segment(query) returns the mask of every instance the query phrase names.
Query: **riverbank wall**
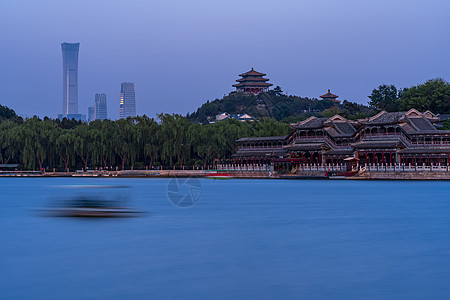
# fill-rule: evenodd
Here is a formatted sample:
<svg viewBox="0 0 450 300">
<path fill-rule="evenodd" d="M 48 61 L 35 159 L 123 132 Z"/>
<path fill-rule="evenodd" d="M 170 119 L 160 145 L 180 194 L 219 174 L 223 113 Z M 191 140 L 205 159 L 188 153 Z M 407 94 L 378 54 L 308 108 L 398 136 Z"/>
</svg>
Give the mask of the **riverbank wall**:
<svg viewBox="0 0 450 300">
<path fill-rule="evenodd" d="M 226 171 L 227 175 L 232 178 L 251 179 L 334 179 L 357 180 L 450 180 L 450 172 L 446 171 L 359 171 L 356 175 L 348 177 L 342 176 L 327 176 L 327 172 L 315 170 L 300 170 L 292 174 L 279 174 L 266 171 L 235 170 L 233 171 Z M 0 172 L 0 177 L 101 177 L 105 178 L 112 177 L 162 178 L 183 177 L 207 177 L 219 173 L 224 173 L 224 171 L 206 170 L 154 170 L 150 171 L 142 170 L 122 170 L 124 171 L 82 172 L 31 172 L 27 171 L 5 172 Z"/>
</svg>

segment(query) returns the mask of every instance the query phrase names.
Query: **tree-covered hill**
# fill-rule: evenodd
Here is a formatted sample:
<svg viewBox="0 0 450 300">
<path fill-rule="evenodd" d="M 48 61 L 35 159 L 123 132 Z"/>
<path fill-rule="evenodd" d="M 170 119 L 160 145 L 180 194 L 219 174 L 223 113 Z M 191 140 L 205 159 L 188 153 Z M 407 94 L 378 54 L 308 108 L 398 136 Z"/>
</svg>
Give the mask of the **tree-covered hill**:
<svg viewBox="0 0 450 300">
<path fill-rule="evenodd" d="M 301 120 L 313 115 L 326 116 L 332 113 L 339 113 L 346 117 L 352 118 L 365 117 L 373 113 L 373 110 L 366 106 L 344 100 L 341 104 L 336 104 L 329 100 L 321 100 L 283 94 L 281 87 L 277 87 L 268 93 L 261 93 L 257 95 L 251 94 L 237 93 L 233 92 L 221 99 L 217 99 L 213 101 L 208 101 L 199 108 L 194 113 L 186 115 L 190 121 L 204 124 L 214 120 L 216 115 L 225 112 L 232 114 L 246 113 L 257 119 L 266 117 L 275 119 L 281 121 L 291 122 Z"/>
</svg>

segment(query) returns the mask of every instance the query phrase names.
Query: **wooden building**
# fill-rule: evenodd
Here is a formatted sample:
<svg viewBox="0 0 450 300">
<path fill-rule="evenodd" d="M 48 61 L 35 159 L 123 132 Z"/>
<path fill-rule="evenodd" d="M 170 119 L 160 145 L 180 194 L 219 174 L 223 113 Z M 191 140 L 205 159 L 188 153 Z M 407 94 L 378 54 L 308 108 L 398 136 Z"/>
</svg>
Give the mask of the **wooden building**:
<svg viewBox="0 0 450 300">
<path fill-rule="evenodd" d="M 237 140 L 238 150 L 233 156 L 234 162 L 244 162 L 248 164 L 263 161 L 274 165 L 275 169 L 281 166 L 285 169 L 287 163 L 291 169 L 300 164 L 317 165 L 343 164 L 347 160 L 352 157 L 358 160 L 361 166 L 370 165 L 391 165 L 395 164 L 428 166 L 443 165 L 450 165 L 450 130 L 439 130 L 433 125 L 439 122 L 439 117 L 428 111 L 423 113 L 412 109 L 406 112 L 389 112 L 383 111 L 372 117 L 355 121 L 349 120 L 339 115 L 328 118 L 311 117 L 306 120 L 297 123 L 291 124 L 293 131 L 289 136 L 275 137 L 243 138 Z"/>
<path fill-rule="evenodd" d="M 232 87 L 236 87 L 236 91 L 239 92 L 258 94 L 262 92 L 269 92 L 269 87 L 273 84 L 266 82 L 270 80 L 263 77 L 267 75 L 256 71 L 252 68 L 251 70 L 245 73 L 238 75 L 243 77 L 235 81 L 239 82 Z"/>
</svg>

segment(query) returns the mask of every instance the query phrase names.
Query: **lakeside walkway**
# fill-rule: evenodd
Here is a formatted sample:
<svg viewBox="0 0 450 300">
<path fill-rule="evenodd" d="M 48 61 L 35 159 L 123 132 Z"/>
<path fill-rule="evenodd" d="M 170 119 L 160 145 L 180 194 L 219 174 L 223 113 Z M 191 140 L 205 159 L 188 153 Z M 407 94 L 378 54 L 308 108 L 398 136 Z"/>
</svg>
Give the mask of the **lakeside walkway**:
<svg viewBox="0 0 450 300">
<path fill-rule="evenodd" d="M 450 166 L 436 166 L 393 164 L 386 165 L 378 164 L 369 164 L 363 167 L 357 168 L 349 172 L 344 164 L 326 165 L 319 165 L 315 164 L 311 165 L 306 164 L 297 166 L 289 171 L 284 170 L 274 171 L 272 166 L 241 166 L 219 165 L 219 169 L 203 170 L 133 170 L 111 171 L 91 171 L 83 172 L 79 171 L 73 172 L 52 172 L 30 171 L 0 171 L 0 177 L 107 177 L 118 178 L 131 177 L 154 178 L 193 177 L 206 177 L 213 176 L 217 174 L 226 174 L 229 178 L 268 179 L 339 179 L 362 180 L 450 180 Z"/>
</svg>

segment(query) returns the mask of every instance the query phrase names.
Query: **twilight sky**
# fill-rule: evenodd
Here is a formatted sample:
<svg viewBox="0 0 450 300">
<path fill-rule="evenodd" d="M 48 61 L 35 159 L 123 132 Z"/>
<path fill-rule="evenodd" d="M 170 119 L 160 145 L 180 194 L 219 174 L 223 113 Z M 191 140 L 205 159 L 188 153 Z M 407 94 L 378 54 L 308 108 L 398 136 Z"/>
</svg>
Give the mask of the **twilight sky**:
<svg viewBox="0 0 450 300">
<path fill-rule="evenodd" d="M 230 92 L 239 74 L 253 67 L 258 71 L 266 73 L 271 82 L 291 94 L 316 98 L 329 88 L 343 100 L 366 103 L 371 90 L 384 83 L 407 87 L 439 76 L 450 81 L 450 42 L 448 30 L 450 26 L 450 0 L 317 0 L 313 1 L 297 0 L 228 0 L 224 1 L 206 0 L 136 0 L 118 1 L 104 0 L 74 1 L 52 0 L 31 1 L 27 0 L 2 0 L 0 24 L 0 85 L 2 92 L 0 104 L 9 106 L 22 115 L 54 116 L 62 111 L 62 69 L 61 42 L 80 42 L 79 67 L 79 112 L 86 114 L 88 106 L 93 106 L 95 93 L 107 93 L 108 114 L 111 119 L 118 119 L 120 83 L 124 81 L 135 81 L 137 113 L 152 116 L 161 112 L 186 114 L 193 111 L 207 100 L 212 100 Z"/>
</svg>

